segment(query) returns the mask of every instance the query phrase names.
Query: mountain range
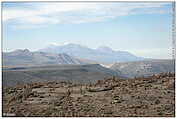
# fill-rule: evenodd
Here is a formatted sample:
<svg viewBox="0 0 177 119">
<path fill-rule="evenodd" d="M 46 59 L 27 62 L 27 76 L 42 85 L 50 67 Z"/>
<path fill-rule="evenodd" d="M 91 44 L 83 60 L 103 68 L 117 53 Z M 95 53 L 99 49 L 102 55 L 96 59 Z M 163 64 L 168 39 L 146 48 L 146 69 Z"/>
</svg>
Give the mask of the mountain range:
<svg viewBox="0 0 177 119">
<path fill-rule="evenodd" d="M 100 47 L 96 49 L 88 48 L 88 47 L 77 44 L 69 43 L 71 44 L 59 45 L 51 45 L 45 48 L 39 50 L 39 51 L 51 53 L 65 53 L 69 55 L 74 57 L 86 59 L 95 61 L 105 63 L 125 62 L 132 61 L 140 61 L 144 59 L 143 57 L 139 57 L 132 54 L 128 52 L 124 51 L 115 51 L 108 47 L 104 46 Z"/>
<path fill-rule="evenodd" d="M 29 66 L 34 65 L 50 65 L 55 64 L 53 65 L 60 64 L 83 64 L 85 63 L 76 58 L 70 56 L 64 53 L 54 54 L 55 53 L 38 52 L 31 52 L 27 49 L 23 49 L 25 50 L 16 50 L 12 52 L 4 52 L 2 56 L 3 58 L 3 65 L 6 66 L 13 66 L 26 65 L 24 66 L 31 65 Z"/>
<path fill-rule="evenodd" d="M 120 77 L 131 78 L 135 77 L 148 76 L 164 72 L 175 72 L 175 61 L 173 60 L 151 59 L 147 59 L 139 57 L 137 57 L 127 52 L 121 51 L 114 51 L 111 49 L 107 47 L 101 47 L 96 49 L 92 49 L 82 46 L 74 44 L 66 44 L 68 45 L 60 46 L 48 47 L 48 49 L 45 49 L 37 51 L 32 52 L 27 49 L 21 50 L 16 50 L 12 52 L 3 52 L 2 59 L 3 57 L 3 67 L 16 67 L 13 69 L 21 69 L 18 67 L 35 66 L 54 66 L 58 66 L 58 70 L 59 69 L 64 66 L 61 65 L 81 65 L 81 71 L 82 69 L 82 65 L 88 65 L 87 67 L 92 64 L 100 64 L 99 67 L 103 67 L 107 69 L 109 68 L 109 71 L 107 70 L 104 71 L 103 76 L 111 71 L 112 72 L 111 75 L 115 75 Z M 97 70 L 97 65 L 94 66 L 92 65 L 92 69 L 96 68 Z M 94 72 L 101 72 L 103 71 L 99 69 Z M 82 75 L 82 71 L 78 74 Z M 70 69 L 73 71 L 74 73 L 74 69 Z M 91 80 L 95 80 L 97 79 L 93 79 Z M 71 67 L 68 68 L 72 68 L 72 66 Z M 112 63 L 115 62 L 117 63 Z"/>
</svg>

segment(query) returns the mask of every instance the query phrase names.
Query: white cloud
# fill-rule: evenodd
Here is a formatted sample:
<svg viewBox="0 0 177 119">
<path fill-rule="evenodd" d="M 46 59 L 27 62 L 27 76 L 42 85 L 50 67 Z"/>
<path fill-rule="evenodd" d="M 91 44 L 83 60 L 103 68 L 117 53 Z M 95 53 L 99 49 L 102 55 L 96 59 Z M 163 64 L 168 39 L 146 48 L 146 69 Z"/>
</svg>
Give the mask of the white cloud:
<svg viewBox="0 0 177 119">
<path fill-rule="evenodd" d="M 53 18 L 45 17 L 38 16 L 32 17 L 28 16 L 30 17 L 23 17 L 25 18 L 18 20 L 22 23 L 26 23 L 37 24 L 42 24 L 49 23 L 54 24 L 59 23 L 59 20 Z"/>
<path fill-rule="evenodd" d="M 36 24 L 40 25 L 47 24 L 61 24 L 70 23 L 75 24 L 93 22 L 97 22 L 115 18 L 119 16 L 124 16 L 132 14 L 136 14 L 163 13 L 169 12 L 170 11 L 165 11 L 165 9 L 158 9 L 154 10 L 150 8 L 163 8 L 164 6 L 165 5 L 170 3 L 95 3 L 97 2 L 91 3 L 79 3 L 75 2 L 71 3 L 66 3 L 58 2 L 56 3 L 34 3 L 34 5 L 30 4 L 28 5 L 32 5 L 31 9 L 26 9 L 18 7 L 12 8 L 7 8 L 3 7 L 3 21 L 5 22 L 10 21 L 8 22 L 15 20 L 17 25 L 26 25 L 24 24 L 32 25 Z M 147 9 L 143 11 L 142 9 Z M 19 4 L 21 3 L 16 3 Z M 142 10 L 143 12 L 140 11 Z"/>
</svg>

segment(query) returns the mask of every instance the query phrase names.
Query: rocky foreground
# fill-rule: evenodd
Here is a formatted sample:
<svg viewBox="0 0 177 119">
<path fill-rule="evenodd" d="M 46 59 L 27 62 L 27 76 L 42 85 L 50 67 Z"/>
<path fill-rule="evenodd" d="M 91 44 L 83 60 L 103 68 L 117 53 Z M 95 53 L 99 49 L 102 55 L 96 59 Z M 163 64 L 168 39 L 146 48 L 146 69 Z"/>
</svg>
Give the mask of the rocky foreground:
<svg viewBox="0 0 177 119">
<path fill-rule="evenodd" d="M 166 73 L 152 76 L 147 78 L 140 78 L 130 79 L 124 80 L 113 77 L 109 79 L 99 81 L 95 84 L 83 85 L 78 85 L 66 82 L 56 82 L 40 83 L 36 83 L 25 85 L 21 85 L 11 88 L 3 88 L 3 116 L 48 116 L 71 117 L 140 117 L 175 117 L 175 75 L 170 73 Z"/>
</svg>

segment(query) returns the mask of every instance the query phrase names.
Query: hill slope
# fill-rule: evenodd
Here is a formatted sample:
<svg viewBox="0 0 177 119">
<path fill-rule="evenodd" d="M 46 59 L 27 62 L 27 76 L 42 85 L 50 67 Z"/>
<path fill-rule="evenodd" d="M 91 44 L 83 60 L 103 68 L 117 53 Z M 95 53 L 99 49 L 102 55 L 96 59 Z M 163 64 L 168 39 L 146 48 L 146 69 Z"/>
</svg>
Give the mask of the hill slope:
<svg viewBox="0 0 177 119">
<path fill-rule="evenodd" d="M 116 63 L 110 67 L 111 69 L 119 72 L 123 76 L 129 77 L 130 78 L 144 76 L 149 76 L 155 74 L 166 72 L 175 72 L 175 65 L 173 60 L 148 60 L 146 61 L 129 62 L 123 63 Z"/>
<path fill-rule="evenodd" d="M 92 85 L 74 85 L 66 82 L 62 82 L 36 83 L 29 85 L 21 85 L 17 87 L 3 89 L 3 115 L 6 116 L 10 115 L 17 116 L 40 116 L 45 117 L 49 116 L 53 117 L 57 116 L 58 117 L 175 117 L 175 78 L 174 74 L 162 74 L 151 77 L 145 78 L 138 78 L 134 79 L 122 80 L 116 78 L 112 78 L 100 81 Z"/>
<path fill-rule="evenodd" d="M 35 82 L 57 81 L 67 81 L 75 83 L 93 83 L 97 81 L 98 80 L 102 80 L 105 78 L 113 76 L 118 76 L 120 75 L 116 72 L 110 69 L 103 67 L 102 66 L 98 64 L 82 65 L 73 65 L 69 64 L 71 65 L 64 65 L 50 66 L 30 67 L 19 67 L 7 68 L 3 68 L 3 86 L 13 86 L 19 84 L 23 84 Z"/>
</svg>

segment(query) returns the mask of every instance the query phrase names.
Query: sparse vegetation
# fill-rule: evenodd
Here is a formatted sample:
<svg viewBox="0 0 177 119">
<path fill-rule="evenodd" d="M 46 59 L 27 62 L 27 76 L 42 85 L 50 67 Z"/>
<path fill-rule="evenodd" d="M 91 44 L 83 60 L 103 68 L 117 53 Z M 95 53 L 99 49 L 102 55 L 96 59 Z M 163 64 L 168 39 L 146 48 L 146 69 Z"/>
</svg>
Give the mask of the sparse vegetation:
<svg viewBox="0 0 177 119">
<path fill-rule="evenodd" d="M 125 80 L 119 79 L 116 77 L 108 78 L 110 79 L 100 80 L 94 84 L 74 84 L 66 82 L 56 82 L 40 83 L 36 83 L 25 85 L 19 85 L 15 87 L 11 88 L 4 88 L 3 93 L 3 112 L 4 116 L 8 116 L 8 114 L 15 116 L 48 116 L 71 117 L 107 117 L 126 117 L 124 116 L 135 117 L 140 116 L 149 117 L 153 116 L 160 117 L 175 117 L 175 90 L 174 86 L 175 81 L 174 78 L 174 74 L 170 73 L 163 73 L 158 75 L 154 75 L 150 77 L 144 78 L 140 78 Z"/>
</svg>

